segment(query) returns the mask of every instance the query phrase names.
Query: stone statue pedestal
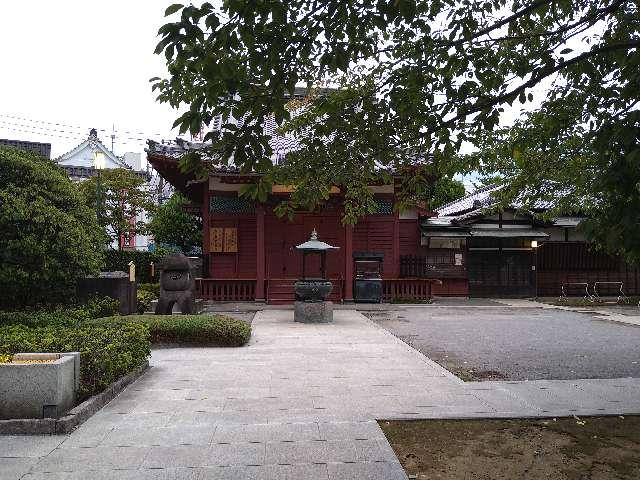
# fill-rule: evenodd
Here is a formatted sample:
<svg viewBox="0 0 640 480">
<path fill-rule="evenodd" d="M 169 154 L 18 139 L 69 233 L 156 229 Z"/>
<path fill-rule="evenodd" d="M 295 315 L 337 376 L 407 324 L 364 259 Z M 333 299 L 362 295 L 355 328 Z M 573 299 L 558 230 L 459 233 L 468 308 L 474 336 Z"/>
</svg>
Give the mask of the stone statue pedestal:
<svg viewBox="0 0 640 480">
<path fill-rule="evenodd" d="M 302 323 L 329 323 L 333 321 L 333 303 L 329 301 L 310 302 L 296 301 L 294 305 L 294 321 Z"/>
</svg>

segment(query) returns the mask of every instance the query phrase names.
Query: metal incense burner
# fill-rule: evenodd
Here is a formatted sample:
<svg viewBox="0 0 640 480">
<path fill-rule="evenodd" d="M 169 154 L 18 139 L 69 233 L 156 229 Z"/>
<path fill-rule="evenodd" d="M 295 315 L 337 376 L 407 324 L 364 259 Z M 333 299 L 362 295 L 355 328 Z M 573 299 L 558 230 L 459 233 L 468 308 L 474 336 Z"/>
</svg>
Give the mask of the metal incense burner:
<svg viewBox="0 0 640 480">
<path fill-rule="evenodd" d="M 302 278 L 294 284 L 296 298 L 294 312 L 294 321 L 305 323 L 327 323 L 333 321 L 333 307 L 331 302 L 327 300 L 333 288 L 332 283 L 326 279 L 326 255 L 328 250 L 335 250 L 339 248 L 318 240 L 317 230 L 314 229 L 309 240 L 295 247 L 298 250 L 302 252 Z M 307 277 L 307 257 L 311 254 L 320 255 L 320 278 Z"/>
</svg>

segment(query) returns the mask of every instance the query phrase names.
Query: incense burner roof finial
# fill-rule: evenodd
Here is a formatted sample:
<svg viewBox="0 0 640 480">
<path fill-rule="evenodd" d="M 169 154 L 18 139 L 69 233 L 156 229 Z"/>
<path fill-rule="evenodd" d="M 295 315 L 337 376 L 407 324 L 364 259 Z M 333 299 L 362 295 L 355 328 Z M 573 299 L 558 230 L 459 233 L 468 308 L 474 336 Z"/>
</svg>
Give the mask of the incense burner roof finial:
<svg viewBox="0 0 640 480">
<path fill-rule="evenodd" d="M 339 247 L 332 246 L 322 241 L 318 240 L 318 234 L 315 227 L 312 232 L 309 240 L 295 247 L 296 249 L 309 252 L 313 251 L 320 252 L 335 249 L 339 249 Z"/>
</svg>

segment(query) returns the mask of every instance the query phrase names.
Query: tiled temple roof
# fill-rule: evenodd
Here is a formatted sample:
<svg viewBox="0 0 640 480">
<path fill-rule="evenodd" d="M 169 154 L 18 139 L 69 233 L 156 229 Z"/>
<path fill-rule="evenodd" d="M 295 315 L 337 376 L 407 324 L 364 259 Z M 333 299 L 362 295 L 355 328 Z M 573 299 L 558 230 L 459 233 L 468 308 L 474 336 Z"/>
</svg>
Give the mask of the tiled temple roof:
<svg viewBox="0 0 640 480">
<path fill-rule="evenodd" d="M 269 143 L 273 152 L 271 159 L 274 164 L 282 163 L 289 152 L 294 151 L 300 148 L 300 144 L 296 138 L 292 135 L 283 135 L 277 132 L 278 127 L 273 116 L 271 116 L 265 121 L 264 128 L 265 134 L 271 136 Z M 167 157 L 178 158 L 190 151 L 205 149 L 210 144 L 203 142 L 194 142 L 178 138 L 172 141 L 164 141 L 160 143 L 150 140 L 147 142 L 149 146 L 148 153 L 157 153 Z M 239 171 L 233 165 L 216 167 L 216 170 L 235 172 Z"/>
<path fill-rule="evenodd" d="M 459 222 L 482 215 L 482 210 L 497 204 L 493 194 L 498 191 L 504 186 L 494 184 L 479 188 L 479 189 L 459 199 L 450 202 L 440 207 L 437 211 L 439 217 L 453 217 Z M 535 202 L 534 210 L 545 210 L 553 207 L 549 201 L 539 200 Z M 510 207 L 514 209 L 520 209 L 524 205 L 516 199 L 511 203 Z"/>
<path fill-rule="evenodd" d="M 440 217 L 445 216 L 453 216 L 486 207 L 490 206 L 493 202 L 491 195 L 494 192 L 500 189 L 501 187 L 497 185 L 490 185 L 478 189 L 475 191 L 459 199 L 450 202 L 442 206 L 437 210 Z"/>
</svg>

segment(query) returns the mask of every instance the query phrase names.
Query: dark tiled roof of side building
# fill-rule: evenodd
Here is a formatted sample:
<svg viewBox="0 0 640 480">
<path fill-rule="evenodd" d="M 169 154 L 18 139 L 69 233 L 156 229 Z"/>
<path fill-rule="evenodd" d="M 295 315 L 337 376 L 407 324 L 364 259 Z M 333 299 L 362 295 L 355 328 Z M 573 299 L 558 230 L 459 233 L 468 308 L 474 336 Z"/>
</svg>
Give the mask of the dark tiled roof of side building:
<svg viewBox="0 0 640 480">
<path fill-rule="evenodd" d="M 51 143 L 45 143 L 26 141 L 20 140 L 0 139 L 0 145 L 4 145 L 9 146 L 23 150 L 30 151 L 38 154 L 43 156 L 48 159 L 50 159 L 51 151 Z"/>
<path fill-rule="evenodd" d="M 499 185 L 492 184 L 477 189 L 473 192 L 466 195 L 460 198 L 443 205 L 437 209 L 439 216 L 454 216 L 476 210 L 482 207 L 487 207 L 493 203 L 491 196 L 491 194 L 501 188 Z"/>
</svg>

